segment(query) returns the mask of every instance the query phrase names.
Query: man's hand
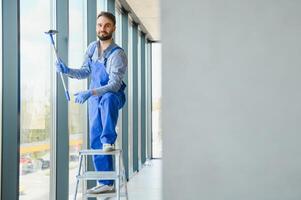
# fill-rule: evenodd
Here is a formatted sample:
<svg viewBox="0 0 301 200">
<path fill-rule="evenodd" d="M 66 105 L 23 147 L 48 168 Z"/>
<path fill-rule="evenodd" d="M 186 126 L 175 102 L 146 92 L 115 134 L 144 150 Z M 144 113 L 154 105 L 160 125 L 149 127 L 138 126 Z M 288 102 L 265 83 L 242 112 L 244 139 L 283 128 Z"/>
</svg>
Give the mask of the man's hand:
<svg viewBox="0 0 301 200">
<path fill-rule="evenodd" d="M 83 103 L 93 95 L 93 91 L 91 90 L 86 90 L 88 91 L 79 92 L 75 94 L 74 93 L 75 99 L 75 103 L 83 104 Z"/>
<path fill-rule="evenodd" d="M 56 61 L 56 71 L 60 73 L 60 72 L 66 74 L 68 74 L 70 70 L 63 62 L 60 58 L 58 59 L 60 60 Z"/>
</svg>

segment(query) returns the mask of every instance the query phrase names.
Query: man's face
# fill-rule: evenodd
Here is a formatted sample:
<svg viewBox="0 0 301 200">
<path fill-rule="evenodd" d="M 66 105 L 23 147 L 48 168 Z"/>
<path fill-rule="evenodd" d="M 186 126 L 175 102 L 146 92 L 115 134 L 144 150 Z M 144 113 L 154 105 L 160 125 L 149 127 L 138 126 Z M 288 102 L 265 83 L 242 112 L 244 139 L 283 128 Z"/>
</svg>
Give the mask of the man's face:
<svg viewBox="0 0 301 200">
<path fill-rule="evenodd" d="M 115 26 L 112 21 L 108 18 L 104 16 L 100 16 L 97 20 L 96 29 L 97 37 L 101 40 L 103 41 L 111 39 L 113 34 L 115 30 Z"/>
</svg>

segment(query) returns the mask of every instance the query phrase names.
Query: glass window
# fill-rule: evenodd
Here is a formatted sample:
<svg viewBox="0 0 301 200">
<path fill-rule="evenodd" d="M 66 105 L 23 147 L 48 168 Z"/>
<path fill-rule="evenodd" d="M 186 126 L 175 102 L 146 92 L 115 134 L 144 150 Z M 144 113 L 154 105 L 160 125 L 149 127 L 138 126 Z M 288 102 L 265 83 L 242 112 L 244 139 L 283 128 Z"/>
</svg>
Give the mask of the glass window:
<svg viewBox="0 0 301 200">
<path fill-rule="evenodd" d="M 151 65 L 152 71 L 152 105 L 152 145 L 153 153 L 152 151 L 153 158 L 161 158 L 162 156 L 162 139 L 161 118 L 161 98 L 162 96 L 161 89 L 161 45 L 160 43 L 153 43 L 152 46 L 152 50 L 151 54 L 152 62 L 151 60 L 152 66 Z"/>
<path fill-rule="evenodd" d="M 21 114 L 20 147 L 20 200 L 32 200 L 49 199 L 50 189 L 50 178 L 52 173 L 50 170 L 51 161 L 50 150 L 50 138 L 53 133 L 52 113 L 52 86 L 54 74 L 54 63 L 51 57 L 51 51 L 50 44 L 47 37 L 44 32 L 49 30 L 51 25 L 51 2 L 43 0 L 28 0 L 26 1 L 20 1 L 20 52 L 20 61 L 21 67 L 20 71 L 21 83 Z"/>
<path fill-rule="evenodd" d="M 69 88 L 71 100 L 69 104 L 68 115 L 69 123 L 69 138 L 70 142 L 69 147 L 69 196 L 72 197 L 74 193 L 75 189 L 76 181 L 76 175 L 78 167 L 78 151 L 83 148 L 83 138 L 85 138 L 87 130 L 87 113 L 86 104 L 75 104 L 73 94 L 79 91 L 86 90 L 87 86 L 87 80 L 69 79 Z M 85 25 L 86 15 L 85 11 L 86 3 L 85 1 L 69 0 L 69 55 L 68 59 L 70 67 L 75 68 L 80 68 L 82 65 L 85 51 L 87 46 L 85 41 L 86 36 Z M 82 188 L 81 187 L 79 191 L 80 193 Z"/>
<path fill-rule="evenodd" d="M 120 10 L 116 4 L 115 10 L 116 24 L 116 28 L 114 37 L 115 43 L 122 47 L 122 41 L 121 36 L 122 32 L 121 21 L 121 14 Z M 118 135 L 116 144 L 118 148 L 122 148 L 122 110 L 123 109 L 119 110 L 119 115 L 116 128 L 116 131 Z"/>
<path fill-rule="evenodd" d="M 106 5 L 106 1 L 104 0 L 98 0 L 97 3 L 97 16 L 101 11 L 105 11 Z"/>
<path fill-rule="evenodd" d="M 116 44 L 119 44 L 117 45 L 122 46 L 122 40 L 121 38 L 122 34 L 121 17 L 121 13 L 120 8 L 116 7 L 115 10 L 116 24 L 115 39 Z"/>
<path fill-rule="evenodd" d="M 152 126 L 151 128 L 152 120 L 152 112 L 151 108 L 152 98 L 151 84 L 152 86 L 151 78 L 152 74 L 151 73 L 151 55 L 150 48 L 151 50 L 151 43 L 149 42 L 147 42 L 145 46 L 145 50 L 146 54 L 145 53 L 146 59 L 145 57 L 146 65 L 146 89 L 147 87 L 146 94 L 147 96 L 146 101 L 147 109 L 146 113 L 147 123 L 147 140 L 146 144 L 147 148 L 147 158 L 152 158 Z"/>
</svg>

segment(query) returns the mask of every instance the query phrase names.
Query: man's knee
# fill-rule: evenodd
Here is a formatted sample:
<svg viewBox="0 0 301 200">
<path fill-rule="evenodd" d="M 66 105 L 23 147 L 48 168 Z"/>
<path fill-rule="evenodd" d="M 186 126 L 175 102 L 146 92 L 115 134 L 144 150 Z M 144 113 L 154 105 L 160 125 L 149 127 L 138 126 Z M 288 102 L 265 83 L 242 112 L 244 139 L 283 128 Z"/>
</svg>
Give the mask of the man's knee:
<svg viewBox="0 0 301 200">
<path fill-rule="evenodd" d="M 115 94 L 111 92 L 108 92 L 104 94 L 101 99 L 100 104 L 101 105 L 107 104 L 110 105 L 114 105 L 118 106 L 118 96 Z"/>
</svg>

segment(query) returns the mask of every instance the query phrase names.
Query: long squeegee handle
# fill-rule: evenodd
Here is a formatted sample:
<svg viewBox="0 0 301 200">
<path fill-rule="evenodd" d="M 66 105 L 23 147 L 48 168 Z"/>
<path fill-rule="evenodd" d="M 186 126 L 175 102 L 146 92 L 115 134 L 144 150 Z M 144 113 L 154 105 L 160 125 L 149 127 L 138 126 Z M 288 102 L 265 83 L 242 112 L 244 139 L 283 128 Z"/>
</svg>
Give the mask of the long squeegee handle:
<svg viewBox="0 0 301 200">
<path fill-rule="evenodd" d="M 54 41 L 53 36 L 52 34 L 49 34 L 51 43 L 53 44 L 51 45 L 54 45 Z"/>
<path fill-rule="evenodd" d="M 62 81 L 65 93 L 65 94 L 67 101 L 70 101 L 70 96 L 68 91 L 66 87 L 66 86 L 62 73 L 60 72 L 61 81 Z M 58 56 L 57 49 L 55 48 L 53 36 L 52 34 L 49 34 L 49 37 L 52 44 L 53 49 L 54 49 L 57 61 L 58 62 L 59 62 L 59 58 Z"/>
<path fill-rule="evenodd" d="M 66 90 L 65 93 L 66 98 L 69 102 L 70 100 L 70 96 L 68 90 Z"/>
<path fill-rule="evenodd" d="M 66 87 L 66 86 L 62 73 L 60 72 L 61 81 L 62 81 L 65 93 L 65 94 L 67 101 L 70 101 L 70 96 L 68 91 Z"/>
</svg>

